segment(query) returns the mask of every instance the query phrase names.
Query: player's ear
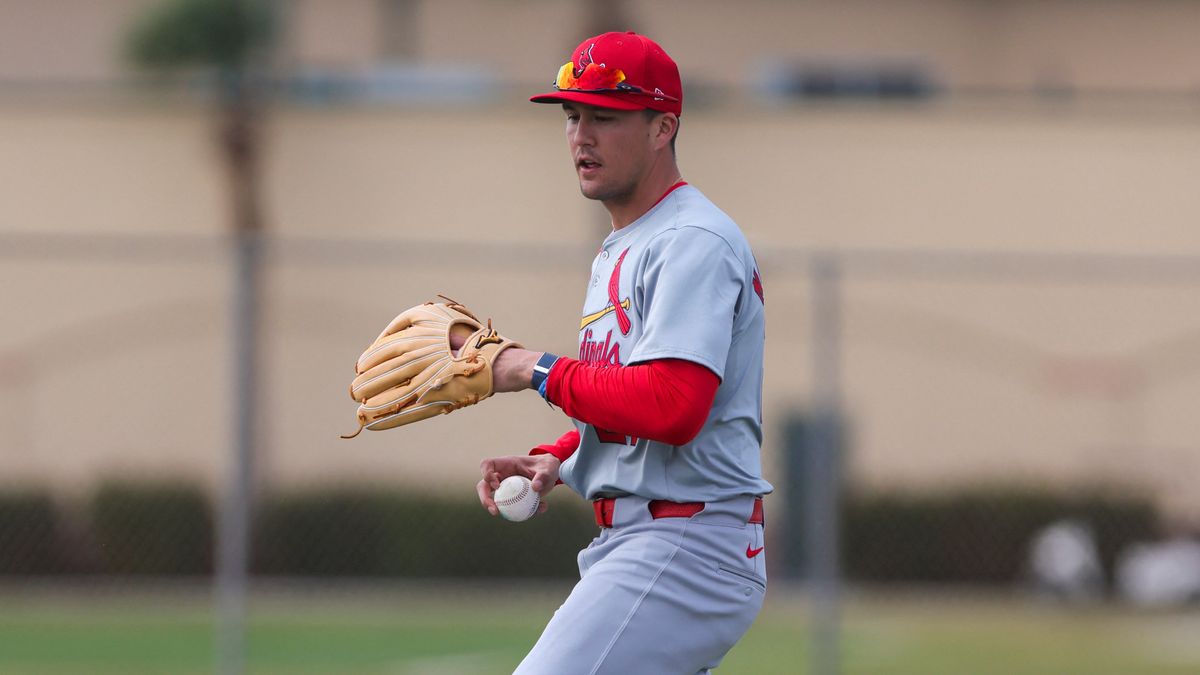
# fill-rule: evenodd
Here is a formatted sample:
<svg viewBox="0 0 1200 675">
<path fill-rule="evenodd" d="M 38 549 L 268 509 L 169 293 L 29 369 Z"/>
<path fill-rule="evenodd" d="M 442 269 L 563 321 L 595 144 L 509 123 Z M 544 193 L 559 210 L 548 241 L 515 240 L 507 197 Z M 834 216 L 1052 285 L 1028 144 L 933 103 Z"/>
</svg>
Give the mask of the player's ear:
<svg viewBox="0 0 1200 675">
<path fill-rule="evenodd" d="M 654 150 L 660 150 L 670 145 L 678 127 L 679 123 L 679 118 L 672 113 L 661 113 L 656 116 L 656 120 L 653 129 Z"/>
</svg>

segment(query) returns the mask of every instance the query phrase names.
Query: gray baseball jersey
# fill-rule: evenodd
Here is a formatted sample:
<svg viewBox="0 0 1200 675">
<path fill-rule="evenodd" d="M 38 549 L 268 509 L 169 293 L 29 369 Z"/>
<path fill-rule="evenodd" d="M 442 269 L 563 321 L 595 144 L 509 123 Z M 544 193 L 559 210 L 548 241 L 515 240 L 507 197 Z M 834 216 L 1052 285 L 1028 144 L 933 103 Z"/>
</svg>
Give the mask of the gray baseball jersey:
<svg viewBox="0 0 1200 675">
<path fill-rule="evenodd" d="M 633 438 L 577 421 L 580 448 L 561 466 L 561 480 L 588 499 L 629 495 L 680 502 L 713 502 L 744 495 L 763 495 L 773 491 L 761 472 L 763 350 L 765 333 L 762 286 L 752 251 L 737 225 L 696 188 L 688 185 L 676 188 L 638 220 L 608 236 L 593 263 L 580 329 L 580 360 L 620 367 L 657 359 L 683 359 L 707 367 L 721 379 L 710 413 L 700 433 L 690 443 L 678 447 L 643 438 Z"/>
</svg>

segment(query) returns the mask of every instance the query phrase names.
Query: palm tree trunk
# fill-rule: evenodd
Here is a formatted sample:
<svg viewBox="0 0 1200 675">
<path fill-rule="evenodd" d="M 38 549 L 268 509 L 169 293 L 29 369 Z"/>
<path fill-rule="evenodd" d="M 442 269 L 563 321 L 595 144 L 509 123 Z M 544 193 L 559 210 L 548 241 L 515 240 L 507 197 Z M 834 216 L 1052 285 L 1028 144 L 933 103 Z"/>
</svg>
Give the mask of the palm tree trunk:
<svg viewBox="0 0 1200 675">
<path fill-rule="evenodd" d="M 229 184 L 230 204 L 233 229 L 235 233 L 258 233 L 262 228 L 261 208 L 259 190 L 259 129 L 254 103 L 243 93 L 230 100 L 226 100 L 222 105 L 220 113 L 220 144 Z"/>
</svg>

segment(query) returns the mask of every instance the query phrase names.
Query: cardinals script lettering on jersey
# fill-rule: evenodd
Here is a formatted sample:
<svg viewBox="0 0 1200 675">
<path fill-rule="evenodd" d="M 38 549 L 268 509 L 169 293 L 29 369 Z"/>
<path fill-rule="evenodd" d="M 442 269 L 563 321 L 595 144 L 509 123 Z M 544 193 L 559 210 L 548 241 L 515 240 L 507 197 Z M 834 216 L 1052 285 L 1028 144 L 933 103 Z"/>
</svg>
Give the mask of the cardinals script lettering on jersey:
<svg viewBox="0 0 1200 675">
<path fill-rule="evenodd" d="M 593 338 L 594 334 L 592 330 L 588 328 L 584 333 L 580 346 L 579 357 L 581 361 L 598 365 L 602 367 L 618 367 L 622 366 L 620 354 L 620 342 L 613 340 L 612 330 L 607 331 L 603 341 Z M 623 434 L 603 429 L 596 428 L 597 438 L 604 443 L 615 443 L 625 445 L 637 445 L 638 437 L 629 437 Z"/>
<path fill-rule="evenodd" d="M 608 331 L 603 341 L 593 340 L 593 330 L 587 329 L 580 344 L 579 359 L 584 362 L 597 364 L 606 367 L 618 367 L 622 365 L 620 354 L 620 343 L 612 341 L 612 330 Z"/>
</svg>

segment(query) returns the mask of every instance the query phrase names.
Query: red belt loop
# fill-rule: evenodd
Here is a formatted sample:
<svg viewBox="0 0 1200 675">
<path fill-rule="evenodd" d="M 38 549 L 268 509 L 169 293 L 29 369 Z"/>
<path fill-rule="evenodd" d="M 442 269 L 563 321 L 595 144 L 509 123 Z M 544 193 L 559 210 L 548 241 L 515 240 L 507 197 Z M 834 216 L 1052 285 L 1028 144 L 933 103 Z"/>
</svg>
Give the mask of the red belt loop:
<svg viewBox="0 0 1200 675">
<path fill-rule="evenodd" d="M 615 504 L 615 499 L 611 498 L 603 498 L 593 501 L 595 517 L 595 521 L 598 527 L 605 528 L 612 528 L 613 515 Z"/>
<path fill-rule="evenodd" d="M 751 524 L 765 525 L 765 521 L 763 505 L 763 501 L 761 497 L 755 499 L 751 516 L 747 522 Z"/>
<path fill-rule="evenodd" d="M 654 519 L 674 517 L 690 517 L 704 510 L 706 503 L 700 502 L 679 503 L 662 500 L 652 500 L 648 505 L 649 512 Z M 599 528 L 612 528 L 615 498 L 601 498 L 593 501 L 595 521 Z M 752 512 L 748 520 L 748 524 L 764 524 L 763 500 L 756 497 Z"/>
</svg>

